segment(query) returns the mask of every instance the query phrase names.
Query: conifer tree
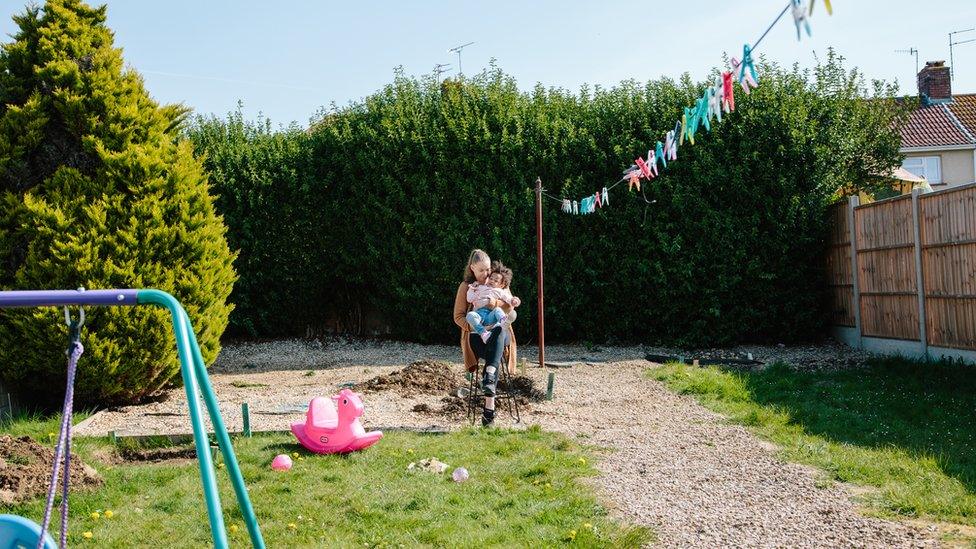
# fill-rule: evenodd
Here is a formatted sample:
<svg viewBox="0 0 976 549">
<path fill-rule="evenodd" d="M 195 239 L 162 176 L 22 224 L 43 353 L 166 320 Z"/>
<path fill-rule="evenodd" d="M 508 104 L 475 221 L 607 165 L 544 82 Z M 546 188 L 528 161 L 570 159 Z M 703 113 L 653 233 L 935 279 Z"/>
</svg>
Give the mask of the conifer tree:
<svg viewBox="0 0 976 549">
<path fill-rule="evenodd" d="M 106 25 L 106 6 L 93 8 L 77 0 L 48 0 L 42 8 L 29 7 L 14 19 L 19 29 L 0 51 L 0 285 L 3 289 L 156 288 L 170 292 L 184 304 L 196 330 L 204 359 L 209 363 L 216 357 L 232 306 L 226 302 L 236 278 L 222 218 L 216 215 L 201 161 L 193 157 L 192 147 L 177 136 L 189 109 L 181 106 L 161 106 L 149 96 L 138 73 L 123 66 L 122 50 L 113 46 L 113 34 Z M 178 376 L 179 367 L 169 313 L 160 307 L 89 308 L 83 334 L 85 350 L 77 375 L 76 399 L 91 405 L 129 403 L 151 395 Z M 61 311 L 42 308 L 0 311 L 0 377 L 20 391 L 29 402 L 46 403 L 61 399 L 65 374 L 66 329 Z"/>
</svg>

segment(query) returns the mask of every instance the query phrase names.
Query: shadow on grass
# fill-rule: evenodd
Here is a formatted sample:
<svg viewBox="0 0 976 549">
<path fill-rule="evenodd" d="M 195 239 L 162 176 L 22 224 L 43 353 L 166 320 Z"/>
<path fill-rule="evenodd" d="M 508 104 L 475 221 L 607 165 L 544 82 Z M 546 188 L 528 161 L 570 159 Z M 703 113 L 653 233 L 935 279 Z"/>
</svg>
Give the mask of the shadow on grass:
<svg viewBox="0 0 976 549">
<path fill-rule="evenodd" d="M 837 442 L 872 448 L 898 448 L 910 454 L 935 458 L 944 473 L 957 479 L 971 492 L 976 492 L 976 373 L 976 367 L 947 362 L 923 362 L 897 358 L 879 358 L 871 361 L 867 368 L 832 372 L 799 372 L 779 363 L 759 372 L 740 373 L 754 402 L 767 406 L 774 406 L 788 413 L 793 423 L 801 425 L 806 432 Z"/>
<path fill-rule="evenodd" d="M 649 375 L 664 382 L 675 392 L 694 395 L 707 406 L 780 446 L 785 459 L 816 466 L 835 480 L 874 488 L 861 497 L 880 514 L 934 519 L 976 526 L 976 434 L 973 417 L 976 406 L 976 368 L 947 362 L 928 363 L 895 358 L 876 358 L 863 368 L 838 371 L 797 371 L 784 364 L 772 365 L 762 371 L 737 371 L 669 364 L 649 371 Z"/>
</svg>

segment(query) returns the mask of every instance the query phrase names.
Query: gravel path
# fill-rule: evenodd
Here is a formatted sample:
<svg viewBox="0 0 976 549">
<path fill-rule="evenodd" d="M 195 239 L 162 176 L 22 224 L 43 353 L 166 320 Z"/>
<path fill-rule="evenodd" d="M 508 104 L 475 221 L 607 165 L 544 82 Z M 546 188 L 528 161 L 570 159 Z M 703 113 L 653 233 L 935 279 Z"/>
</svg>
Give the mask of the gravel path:
<svg viewBox="0 0 976 549">
<path fill-rule="evenodd" d="M 818 488 L 816 471 L 777 459 L 775 448 L 699 405 L 693 398 L 670 393 L 661 383 L 646 378 L 644 353 L 663 350 L 640 347 L 608 348 L 598 352 L 577 347 L 547 347 L 547 360 L 591 362 L 556 371 L 556 400 L 532 405 L 523 414 L 523 424 L 538 424 L 604 450 L 597 466 L 602 474 L 593 481 L 618 516 L 655 529 L 660 546 L 673 547 L 936 547 L 936 532 L 902 523 L 864 517 L 858 512 L 849 487 L 835 483 Z M 332 393 L 339 383 L 364 380 L 393 371 L 421 357 L 457 362 L 458 348 L 337 340 L 320 345 L 299 341 L 236 345 L 224 349 L 211 376 L 228 428 L 241 430 L 240 402 L 249 402 L 254 430 L 287 429 L 290 422 L 304 420 L 304 407 L 313 396 Z M 177 390 L 166 401 L 100 413 L 76 434 L 188 432 L 184 392 Z M 363 419 L 367 429 L 386 426 L 457 428 L 464 423 L 460 418 L 411 412 L 416 403 L 438 408 L 443 395 L 399 396 L 388 391 L 364 396 L 367 412 Z M 837 345 L 820 348 L 753 347 L 747 350 L 760 360 L 791 359 L 821 365 L 823 356 L 856 364 L 862 357 Z M 527 373 L 542 388 L 550 369 L 528 368 Z M 534 348 L 519 349 L 528 360 L 536 358 Z M 498 417 L 501 427 L 514 426 L 504 413 Z"/>
</svg>

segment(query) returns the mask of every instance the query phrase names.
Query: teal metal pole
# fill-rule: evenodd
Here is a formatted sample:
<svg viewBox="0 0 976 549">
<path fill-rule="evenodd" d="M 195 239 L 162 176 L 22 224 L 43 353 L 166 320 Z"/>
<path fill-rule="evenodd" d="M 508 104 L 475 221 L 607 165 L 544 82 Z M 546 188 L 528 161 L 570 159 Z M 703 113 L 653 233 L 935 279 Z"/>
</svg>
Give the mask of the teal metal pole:
<svg viewBox="0 0 976 549">
<path fill-rule="evenodd" d="M 261 532 L 246 488 L 232 444 L 221 415 L 215 394 L 211 385 L 197 340 L 188 315 L 181 307 L 181 311 L 189 335 L 195 371 L 200 383 L 202 395 L 206 404 L 222 454 L 228 470 L 243 518 L 247 526 L 252 544 L 257 549 L 264 549 L 265 547 Z"/>
<path fill-rule="evenodd" d="M 250 424 L 249 411 L 249 406 L 247 402 L 242 403 L 242 413 L 243 433 L 246 438 L 252 438 L 252 433 Z"/>
<path fill-rule="evenodd" d="M 193 353 L 191 349 L 185 313 L 181 305 L 171 294 L 158 290 L 139 290 L 137 294 L 137 302 L 141 304 L 157 304 L 168 308 L 171 313 L 179 358 L 181 363 L 181 372 L 186 391 L 191 424 L 194 435 L 195 446 L 215 549 L 225 549 L 229 546 L 222 513 L 208 438 L 202 422 L 197 381 L 193 366 Z"/>
</svg>

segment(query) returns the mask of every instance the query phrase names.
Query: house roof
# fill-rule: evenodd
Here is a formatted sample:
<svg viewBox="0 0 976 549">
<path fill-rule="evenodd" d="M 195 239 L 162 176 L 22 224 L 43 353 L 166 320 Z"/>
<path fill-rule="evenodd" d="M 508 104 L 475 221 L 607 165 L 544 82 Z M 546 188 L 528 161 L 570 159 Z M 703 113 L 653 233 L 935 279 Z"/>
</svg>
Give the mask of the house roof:
<svg viewBox="0 0 976 549">
<path fill-rule="evenodd" d="M 970 138 L 976 141 L 976 94 L 961 94 L 953 96 L 953 101 L 948 104 L 948 108 L 961 124 L 968 134 Z"/>
<path fill-rule="evenodd" d="M 914 183 L 927 181 L 925 179 L 914 174 L 902 167 L 897 167 L 891 172 L 891 177 L 897 180 L 902 181 Z"/>
<path fill-rule="evenodd" d="M 901 129 L 901 144 L 903 148 L 920 147 L 937 147 L 967 145 L 976 145 L 976 94 L 954 95 L 952 102 L 921 106 L 911 113 L 907 122 Z"/>
</svg>

